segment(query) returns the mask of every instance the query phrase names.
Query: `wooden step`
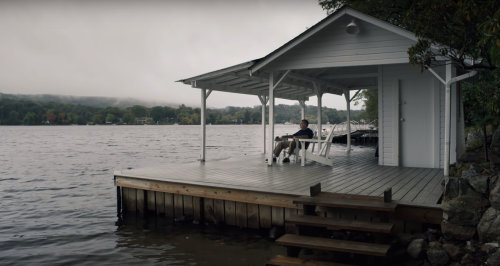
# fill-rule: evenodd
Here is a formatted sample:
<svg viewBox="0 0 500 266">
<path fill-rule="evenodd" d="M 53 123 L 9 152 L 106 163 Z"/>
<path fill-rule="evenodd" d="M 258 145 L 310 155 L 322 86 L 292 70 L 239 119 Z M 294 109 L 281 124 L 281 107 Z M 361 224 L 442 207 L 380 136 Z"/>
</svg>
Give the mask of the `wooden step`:
<svg viewBox="0 0 500 266">
<path fill-rule="evenodd" d="M 348 241 L 331 239 L 296 235 L 289 234 L 285 234 L 285 235 L 275 241 L 280 245 L 314 249 L 328 250 L 335 251 L 369 255 L 385 257 L 390 246 L 388 245 L 359 242 Z"/>
<path fill-rule="evenodd" d="M 337 198 L 333 198 L 315 197 L 301 196 L 301 197 L 294 199 L 292 203 L 297 204 L 310 205 L 342 208 L 353 209 L 374 210 L 379 211 L 394 212 L 397 206 L 397 203 L 388 203 L 377 201 L 368 201 L 356 200 Z"/>
<path fill-rule="evenodd" d="M 285 219 L 287 223 L 301 225 L 314 226 L 321 227 L 325 227 L 332 230 L 341 230 L 339 229 L 370 232 L 381 233 L 390 233 L 394 225 L 395 224 L 389 223 L 375 222 L 352 220 L 343 220 L 326 217 L 313 216 L 309 215 L 293 215 Z"/>
<path fill-rule="evenodd" d="M 306 266 L 351 266 L 351 265 L 339 263 L 322 261 L 306 259 L 296 258 L 289 257 L 281 255 L 277 255 L 277 256 L 273 258 L 266 263 L 266 266 L 295 266 L 299 265 Z"/>
</svg>

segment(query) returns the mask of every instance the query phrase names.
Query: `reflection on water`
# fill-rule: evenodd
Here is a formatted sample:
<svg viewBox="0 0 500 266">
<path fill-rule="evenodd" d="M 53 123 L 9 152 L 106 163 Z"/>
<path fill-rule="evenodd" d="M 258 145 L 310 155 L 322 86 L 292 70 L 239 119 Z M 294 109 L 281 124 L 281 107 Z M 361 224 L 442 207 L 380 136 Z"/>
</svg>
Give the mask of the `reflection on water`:
<svg viewBox="0 0 500 266">
<path fill-rule="evenodd" d="M 173 219 L 164 217 L 144 219 L 130 215 L 125 215 L 124 225 L 117 230 L 116 249 L 126 248 L 130 255 L 144 263 L 155 263 L 160 262 L 167 265 L 263 265 L 268 259 L 277 254 L 285 254 L 285 248 L 276 245 L 265 236 L 268 231 L 244 229 L 233 227 L 218 227 L 213 225 L 203 226 L 190 223 L 175 223 Z"/>
<path fill-rule="evenodd" d="M 146 220 L 126 215 L 122 226 L 116 226 L 116 192 L 113 182 L 113 171 L 123 169 L 145 167 L 168 163 L 182 163 L 195 161 L 199 158 L 200 132 L 199 126 L 42 126 L 35 127 L 24 126 L 20 127 L 0 127 L 0 265 L 146 265 L 150 264 L 171 265 L 261 265 L 273 254 L 284 254 L 284 249 L 263 237 L 262 233 L 230 227 L 223 229 L 209 226 L 199 231 L 200 226 L 190 224 L 180 225 L 167 218 L 150 219 Z M 207 160 L 220 160 L 247 154 L 255 154 L 262 151 L 261 127 L 257 125 L 247 126 L 214 126 L 207 126 Z M 295 132 L 299 125 L 278 125 L 275 130 L 276 134 Z"/>
</svg>

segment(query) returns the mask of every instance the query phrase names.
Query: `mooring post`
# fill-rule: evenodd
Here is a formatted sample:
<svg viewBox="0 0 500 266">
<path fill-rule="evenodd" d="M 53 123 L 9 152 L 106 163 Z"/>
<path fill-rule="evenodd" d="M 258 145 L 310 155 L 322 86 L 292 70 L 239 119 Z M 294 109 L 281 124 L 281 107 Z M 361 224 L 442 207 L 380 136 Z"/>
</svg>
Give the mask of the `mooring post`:
<svg viewBox="0 0 500 266">
<path fill-rule="evenodd" d="M 146 217 L 147 216 L 148 208 L 148 203 L 147 205 L 148 199 L 147 190 L 144 189 L 143 192 L 143 217 Z"/>
<path fill-rule="evenodd" d="M 205 213 L 204 198 L 202 197 L 199 198 L 199 202 L 198 205 L 199 203 L 200 219 L 200 224 L 204 223 L 205 221 Z"/>
<path fill-rule="evenodd" d="M 120 186 L 116 186 L 116 176 L 114 176 L 114 182 L 116 187 L 117 205 L 117 217 L 120 218 L 121 218 L 122 212 L 122 197 L 121 188 Z"/>
<path fill-rule="evenodd" d="M 313 197 L 317 196 L 321 191 L 321 184 L 320 182 L 312 186 L 310 186 L 310 196 Z"/>
<path fill-rule="evenodd" d="M 121 191 L 121 187 L 117 186 L 116 188 L 117 196 L 117 217 L 120 218 L 121 218 L 122 212 L 122 206 Z"/>
<path fill-rule="evenodd" d="M 387 188 L 384 192 L 384 202 L 389 203 L 392 201 L 392 187 Z"/>
</svg>

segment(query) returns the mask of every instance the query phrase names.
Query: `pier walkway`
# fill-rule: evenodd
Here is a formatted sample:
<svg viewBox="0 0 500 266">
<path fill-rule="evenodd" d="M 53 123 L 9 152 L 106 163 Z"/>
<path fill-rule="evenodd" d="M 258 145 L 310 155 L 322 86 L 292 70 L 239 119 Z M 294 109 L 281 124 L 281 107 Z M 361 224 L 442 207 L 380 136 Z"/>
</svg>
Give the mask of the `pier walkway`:
<svg viewBox="0 0 500 266">
<path fill-rule="evenodd" d="M 249 155 L 222 160 L 181 164 L 167 164 L 155 167 L 115 171 L 115 186 L 117 186 L 118 208 L 127 212 L 142 213 L 151 212 L 168 216 L 178 217 L 191 215 L 196 219 L 207 219 L 215 223 L 223 222 L 229 225 L 253 228 L 270 228 L 275 225 L 283 226 L 288 217 L 303 213 L 303 205 L 295 201 L 298 197 L 309 196 L 311 186 L 321 183 L 321 191 L 333 193 L 349 201 L 361 198 L 379 200 L 368 196 L 383 197 L 385 189 L 392 188 L 392 202 L 398 205 L 395 211 L 389 215 L 389 220 L 396 224 L 392 232 L 418 232 L 424 228 L 424 224 L 440 224 L 442 220 L 442 211 L 438 202 L 441 196 L 441 182 L 444 178 L 442 169 L 415 168 L 379 166 L 375 157 L 373 148 L 356 148 L 348 155 L 345 146 L 333 145 L 330 156 L 335 158 L 333 167 L 309 161 L 304 168 L 298 163 L 283 163 L 279 160 L 270 167 L 266 164 L 264 155 Z M 336 219 L 378 221 L 386 218 L 378 211 L 351 210 L 348 205 L 333 209 L 318 207 L 315 212 L 321 217 L 332 217 Z"/>
<path fill-rule="evenodd" d="M 366 148 L 356 148 L 348 155 L 344 146 L 333 146 L 329 156 L 334 158 L 334 165 L 331 167 L 310 161 L 306 163 L 306 167 L 301 167 L 299 162 L 283 163 L 279 160 L 271 167 L 267 166 L 264 155 L 250 155 L 218 161 L 196 162 L 184 164 L 166 164 L 162 166 L 125 170 L 114 174 L 118 177 L 128 177 L 140 180 L 162 181 L 188 185 L 195 185 L 215 188 L 245 190 L 251 192 L 282 194 L 297 196 L 309 195 L 309 187 L 321 181 L 322 191 L 358 195 L 382 196 L 385 189 L 392 186 L 393 201 L 403 204 L 421 206 L 436 206 L 441 195 L 441 182 L 444 178 L 442 169 L 414 168 L 383 166 L 378 165 L 378 158 L 374 158 L 374 150 Z"/>
</svg>

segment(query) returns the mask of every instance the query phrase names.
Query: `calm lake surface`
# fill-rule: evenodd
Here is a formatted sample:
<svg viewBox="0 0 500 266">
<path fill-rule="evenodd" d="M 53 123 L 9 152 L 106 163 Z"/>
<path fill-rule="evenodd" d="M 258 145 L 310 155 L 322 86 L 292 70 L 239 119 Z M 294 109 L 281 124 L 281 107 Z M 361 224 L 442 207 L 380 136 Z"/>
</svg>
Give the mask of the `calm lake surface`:
<svg viewBox="0 0 500 266">
<path fill-rule="evenodd" d="M 277 254 L 286 254 L 285 249 L 267 238 L 267 232 L 233 227 L 220 228 L 213 226 L 200 227 L 199 225 L 174 223 L 171 218 L 144 218 L 126 216 L 122 225 L 116 225 L 116 190 L 113 184 L 113 171 L 122 169 L 146 167 L 169 163 L 183 163 L 197 161 L 200 153 L 200 126 L 20 126 L 16 127 L 0 127 L 0 265 L 257 265 L 263 265 L 265 261 Z M 260 153 L 262 149 L 261 125 L 214 125 L 207 127 L 207 160 L 220 160 L 234 156 Z M 298 131 L 298 125 L 276 125 L 275 136 Z"/>
<path fill-rule="evenodd" d="M 200 126 L 40 126 L 24 127 L 0 127 L 0 265 L 176 265 L 261 265 L 274 254 L 283 254 L 284 249 L 270 241 L 262 232 L 231 227 L 223 229 L 209 226 L 200 231 L 199 225 L 174 223 L 171 217 L 145 220 L 127 216 L 122 226 L 116 226 L 116 192 L 113 182 L 113 170 L 154 166 L 159 164 L 193 162 L 199 158 L 200 144 Z M 258 153 L 262 151 L 261 127 L 257 125 L 219 126 L 207 126 L 207 160 L 218 160 L 247 153 Z M 292 133 L 298 129 L 297 125 L 288 126 L 278 125 L 275 132 Z"/>
</svg>

